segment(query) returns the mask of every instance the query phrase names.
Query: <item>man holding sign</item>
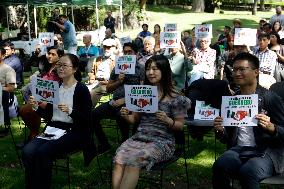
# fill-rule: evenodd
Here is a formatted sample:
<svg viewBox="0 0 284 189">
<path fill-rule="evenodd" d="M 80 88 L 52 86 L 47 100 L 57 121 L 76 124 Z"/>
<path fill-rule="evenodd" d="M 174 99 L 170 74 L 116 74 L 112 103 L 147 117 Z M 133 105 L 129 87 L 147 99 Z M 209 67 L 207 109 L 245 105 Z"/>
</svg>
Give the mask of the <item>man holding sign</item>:
<svg viewBox="0 0 284 189">
<path fill-rule="evenodd" d="M 230 183 L 230 178 L 238 178 L 243 189 L 255 189 L 259 188 L 259 182 L 264 179 L 273 175 L 283 172 L 284 168 L 284 143 L 282 139 L 284 134 L 284 107 L 279 96 L 278 96 L 258 85 L 259 67 L 259 59 L 249 53 L 240 53 L 233 59 L 233 78 L 236 84 L 240 87 L 240 92 L 236 94 L 249 96 L 258 95 L 258 114 L 253 117 L 251 115 L 251 120 L 257 119 L 258 123 L 257 126 L 242 126 L 236 127 L 225 125 L 222 117 L 217 117 L 214 121 L 214 126 L 216 131 L 217 137 L 226 142 L 229 148 L 227 151 L 216 160 L 213 166 L 213 189 L 222 189 L 231 188 Z M 234 116 L 236 120 L 240 120 L 245 116 L 250 116 L 240 112 Z M 246 102 L 234 102 L 234 104 L 249 104 Z"/>
<path fill-rule="evenodd" d="M 103 153 L 110 149 L 110 145 L 108 141 L 100 123 L 100 120 L 108 118 L 115 118 L 118 125 L 121 131 L 122 136 L 122 140 L 124 141 L 129 138 L 129 125 L 120 115 L 120 109 L 124 106 L 125 102 L 124 98 L 125 94 L 124 85 L 138 85 L 143 83 L 144 79 L 144 66 L 140 64 L 136 64 L 135 70 L 135 74 L 126 74 L 122 73 L 116 74 L 114 68 L 112 71 L 108 82 L 106 86 L 107 93 L 113 93 L 113 99 L 98 106 L 92 111 L 93 123 L 93 127 L 97 138 L 99 143 L 98 148 L 98 153 Z M 125 43 L 123 49 L 124 55 L 137 55 L 137 47 L 132 43 Z"/>
</svg>

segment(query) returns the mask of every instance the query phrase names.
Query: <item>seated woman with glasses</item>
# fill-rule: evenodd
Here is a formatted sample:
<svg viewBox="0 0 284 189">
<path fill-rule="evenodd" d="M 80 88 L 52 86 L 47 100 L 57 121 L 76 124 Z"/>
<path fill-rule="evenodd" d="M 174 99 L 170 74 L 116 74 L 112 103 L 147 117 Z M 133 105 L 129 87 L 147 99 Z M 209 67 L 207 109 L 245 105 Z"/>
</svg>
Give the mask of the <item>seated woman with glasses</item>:
<svg viewBox="0 0 284 189">
<path fill-rule="evenodd" d="M 90 124 L 91 124 L 91 97 L 88 89 L 84 84 L 80 83 L 81 79 L 81 74 L 78 69 L 79 65 L 79 59 L 74 54 L 67 54 L 62 57 L 56 65 L 58 75 L 63 81 L 59 89 L 59 101 L 58 105 L 48 103 L 43 106 L 38 104 L 33 96 L 30 96 L 29 103 L 39 115 L 47 120 L 47 126 L 60 129 L 65 130 L 65 134 L 59 138 L 48 140 L 36 137 L 32 140 L 23 148 L 22 157 L 25 168 L 26 180 L 26 188 L 32 189 L 35 188 L 43 188 L 48 189 L 51 185 L 52 163 L 57 157 L 79 150 L 83 150 L 84 154 L 85 165 L 88 165 L 95 154 L 95 147 L 93 143 Z"/>
<path fill-rule="evenodd" d="M 136 134 L 124 142 L 117 150 L 114 159 L 115 164 L 112 179 L 113 189 L 132 189 L 136 188 L 139 176 L 140 169 L 146 167 L 148 171 L 155 163 L 167 160 L 174 155 L 175 147 L 175 141 L 174 132 L 183 130 L 184 118 L 187 114 L 187 110 L 190 106 L 190 100 L 176 92 L 172 84 L 171 69 L 168 59 L 162 55 L 155 55 L 146 61 L 145 67 L 146 71 L 144 85 L 150 85 L 157 86 L 159 99 L 158 106 L 158 112 L 154 113 L 141 113 L 133 112 L 129 115 L 129 110 L 125 108 L 121 108 L 121 116 L 127 121 L 132 124 L 139 123 Z"/>
</svg>

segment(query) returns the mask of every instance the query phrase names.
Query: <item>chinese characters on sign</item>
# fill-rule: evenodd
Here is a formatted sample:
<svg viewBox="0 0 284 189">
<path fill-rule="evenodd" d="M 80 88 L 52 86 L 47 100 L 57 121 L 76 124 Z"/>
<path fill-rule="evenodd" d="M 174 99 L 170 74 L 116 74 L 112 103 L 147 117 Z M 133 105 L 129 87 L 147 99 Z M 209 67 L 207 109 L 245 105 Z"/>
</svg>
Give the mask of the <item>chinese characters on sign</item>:
<svg viewBox="0 0 284 189">
<path fill-rule="evenodd" d="M 126 108 L 131 111 L 136 112 L 141 112 L 154 113 L 158 111 L 158 93 L 157 88 L 156 86 L 144 85 L 125 85 L 125 96 Z"/>
<path fill-rule="evenodd" d="M 222 103 L 221 114 L 223 118 L 223 126 L 257 126 L 257 121 L 255 117 L 258 113 L 258 97 L 257 93 L 252 95 L 247 95 L 227 96 L 223 96 L 222 99 Z"/>
</svg>

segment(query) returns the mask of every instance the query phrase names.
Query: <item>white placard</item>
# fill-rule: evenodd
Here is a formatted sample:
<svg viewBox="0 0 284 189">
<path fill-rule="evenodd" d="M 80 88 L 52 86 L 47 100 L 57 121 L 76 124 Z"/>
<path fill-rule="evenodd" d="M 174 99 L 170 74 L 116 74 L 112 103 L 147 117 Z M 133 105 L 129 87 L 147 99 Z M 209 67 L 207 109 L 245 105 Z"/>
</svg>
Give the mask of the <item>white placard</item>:
<svg viewBox="0 0 284 189">
<path fill-rule="evenodd" d="M 212 24 L 206 24 L 202 25 L 196 25 L 195 28 L 195 37 L 199 39 L 202 38 L 212 38 L 213 34 L 212 36 Z"/>
<path fill-rule="evenodd" d="M 223 126 L 257 126 L 257 121 L 255 117 L 258 113 L 258 97 L 257 93 L 252 95 L 247 95 L 227 96 L 223 96 L 222 99 L 221 115 L 223 118 Z"/>
<path fill-rule="evenodd" d="M 194 120 L 214 120 L 218 115 L 219 117 L 220 110 L 218 109 L 213 108 L 204 104 L 206 103 L 203 101 L 198 101 L 197 99 L 195 109 Z"/>
<path fill-rule="evenodd" d="M 36 101 L 41 102 L 45 102 L 58 105 L 57 104 L 59 103 L 59 84 L 57 81 L 47 80 L 37 77 L 32 77 L 31 81 L 32 85 L 32 96 L 34 96 Z"/>
<path fill-rule="evenodd" d="M 66 134 L 66 130 L 60 129 L 55 127 L 47 126 L 44 132 L 45 133 L 43 133 L 36 137 L 39 138 L 47 140 L 56 140 L 62 137 L 62 136 Z"/>
<path fill-rule="evenodd" d="M 177 23 L 166 23 L 164 29 L 165 32 L 177 31 Z"/>
<path fill-rule="evenodd" d="M 132 41 L 130 37 L 128 36 L 126 37 L 124 37 L 120 38 L 120 42 L 122 46 L 126 43 L 132 43 Z"/>
<path fill-rule="evenodd" d="M 45 46 L 47 47 L 54 46 L 54 33 L 52 32 L 42 32 L 44 33 L 39 33 L 39 42 L 41 46 Z"/>
<path fill-rule="evenodd" d="M 139 112 L 154 113 L 158 111 L 158 95 L 157 86 L 143 85 L 124 85 L 125 89 L 125 96 L 126 108 L 131 111 L 135 112 Z"/>
<path fill-rule="evenodd" d="M 178 33 L 177 31 L 175 32 L 161 32 L 160 35 L 160 47 L 161 49 L 166 48 L 180 48 L 181 35 L 179 31 Z"/>
<path fill-rule="evenodd" d="M 257 37 L 257 29 L 245 28 L 235 28 L 234 41 L 234 45 L 243 45 L 254 46 L 256 45 Z"/>
<path fill-rule="evenodd" d="M 115 74 L 125 73 L 126 74 L 135 74 L 136 59 L 136 55 L 124 55 L 122 56 L 116 56 L 115 61 Z"/>
</svg>

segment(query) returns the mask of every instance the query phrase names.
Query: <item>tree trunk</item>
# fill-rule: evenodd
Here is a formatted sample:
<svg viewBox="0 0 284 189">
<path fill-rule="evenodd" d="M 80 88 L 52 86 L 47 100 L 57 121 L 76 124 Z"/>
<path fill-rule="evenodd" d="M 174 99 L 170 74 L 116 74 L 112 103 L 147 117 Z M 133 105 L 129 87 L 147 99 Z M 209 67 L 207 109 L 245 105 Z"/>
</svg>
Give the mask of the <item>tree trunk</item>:
<svg viewBox="0 0 284 189">
<path fill-rule="evenodd" d="M 265 5 L 264 7 L 265 0 L 260 0 L 260 9 L 261 11 L 265 11 Z"/>
<path fill-rule="evenodd" d="M 157 5 L 157 0 L 154 0 L 153 3 L 153 5 Z"/>
<path fill-rule="evenodd" d="M 252 11 L 252 15 L 256 15 L 257 9 L 257 4 L 258 0 L 254 0 Z"/>
<path fill-rule="evenodd" d="M 146 4 L 147 0 L 140 0 L 140 9 L 142 10 L 146 10 Z"/>
<path fill-rule="evenodd" d="M 195 12 L 204 12 L 205 7 L 205 3 L 204 0 L 193 0 L 192 7 L 192 11 Z"/>
</svg>

